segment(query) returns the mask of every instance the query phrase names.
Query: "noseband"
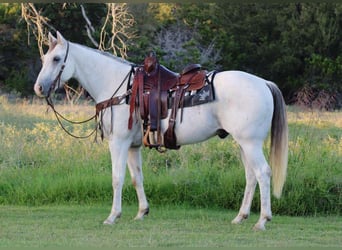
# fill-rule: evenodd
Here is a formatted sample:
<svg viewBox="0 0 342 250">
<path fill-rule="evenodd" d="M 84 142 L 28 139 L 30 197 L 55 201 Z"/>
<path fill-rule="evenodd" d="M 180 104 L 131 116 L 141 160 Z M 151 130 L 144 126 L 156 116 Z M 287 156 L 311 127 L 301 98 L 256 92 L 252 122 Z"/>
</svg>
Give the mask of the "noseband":
<svg viewBox="0 0 342 250">
<path fill-rule="evenodd" d="M 66 55 L 65 55 L 63 63 L 59 72 L 52 84 L 50 88 L 48 93 L 47 98 L 51 97 L 50 96 L 51 90 L 52 92 L 55 88 L 57 83 L 58 89 L 60 86 L 60 82 L 61 74 L 63 73 L 65 66 L 66 61 L 68 57 L 69 51 L 69 43 L 67 40 L 67 46 Z"/>
</svg>

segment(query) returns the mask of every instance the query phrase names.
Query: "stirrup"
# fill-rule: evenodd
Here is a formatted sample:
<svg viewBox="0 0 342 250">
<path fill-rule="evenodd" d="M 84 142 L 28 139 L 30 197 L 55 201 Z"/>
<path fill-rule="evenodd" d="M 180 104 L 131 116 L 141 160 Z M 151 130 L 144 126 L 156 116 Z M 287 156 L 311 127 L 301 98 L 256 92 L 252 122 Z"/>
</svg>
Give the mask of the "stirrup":
<svg viewBox="0 0 342 250">
<path fill-rule="evenodd" d="M 150 131 L 150 126 L 148 126 L 143 138 L 143 142 L 145 146 L 151 148 L 155 148 L 158 152 L 163 153 L 167 151 L 167 149 L 164 145 L 162 141 L 163 141 L 163 137 L 160 137 L 161 141 L 158 141 L 158 131 Z"/>
</svg>

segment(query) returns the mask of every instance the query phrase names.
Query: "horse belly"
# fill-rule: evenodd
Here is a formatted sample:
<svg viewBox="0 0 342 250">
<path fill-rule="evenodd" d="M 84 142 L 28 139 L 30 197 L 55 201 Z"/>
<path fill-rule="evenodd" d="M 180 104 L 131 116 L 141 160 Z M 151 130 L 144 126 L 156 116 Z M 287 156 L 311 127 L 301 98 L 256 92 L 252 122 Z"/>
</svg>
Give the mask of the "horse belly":
<svg viewBox="0 0 342 250">
<path fill-rule="evenodd" d="M 177 139 L 177 144 L 182 145 L 191 144 L 207 140 L 209 138 L 215 136 L 219 127 L 218 123 L 212 110 L 213 106 L 211 102 L 206 104 L 204 104 L 192 107 L 188 107 L 183 109 L 183 114 L 181 115 L 182 111 L 180 109 L 177 114 L 175 128 L 175 132 Z M 164 133 L 168 127 L 168 118 L 163 120 L 162 121 L 162 128 Z M 182 115 L 182 121 L 180 120 Z M 170 116 L 170 109 L 169 114 Z"/>
</svg>

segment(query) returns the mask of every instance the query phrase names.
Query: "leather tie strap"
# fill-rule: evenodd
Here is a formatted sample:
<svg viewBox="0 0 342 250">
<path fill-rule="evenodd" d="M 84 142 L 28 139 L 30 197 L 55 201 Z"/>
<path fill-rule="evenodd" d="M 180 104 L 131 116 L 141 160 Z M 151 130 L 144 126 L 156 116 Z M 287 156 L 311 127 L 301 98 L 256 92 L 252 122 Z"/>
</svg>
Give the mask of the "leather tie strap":
<svg viewBox="0 0 342 250">
<path fill-rule="evenodd" d="M 128 128 L 129 130 L 132 129 L 133 119 L 133 113 L 135 109 L 137 93 L 138 91 L 139 83 L 143 82 L 143 73 L 139 68 L 133 80 L 132 93 L 132 95 L 130 101 L 130 105 L 129 114 L 130 112 L 128 123 Z"/>
</svg>

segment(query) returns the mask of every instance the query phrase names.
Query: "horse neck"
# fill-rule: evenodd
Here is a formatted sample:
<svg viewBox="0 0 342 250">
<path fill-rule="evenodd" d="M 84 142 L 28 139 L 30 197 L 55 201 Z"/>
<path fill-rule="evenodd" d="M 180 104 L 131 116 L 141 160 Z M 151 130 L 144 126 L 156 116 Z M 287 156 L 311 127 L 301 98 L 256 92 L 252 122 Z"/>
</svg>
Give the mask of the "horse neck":
<svg viewBox="0 0 342 250">
<path fill-rule="evenodd" d="M 130 71 L 131 65 L 128 63 L 122 61 L 118 58 L 116 59 L 102 54 L 95 50 L 76 44 L 71 43 L 70 48 L 70 54 L 74 61 L 75 66 L 74 77 L 94 99 L 96 103 L 109 99 L 119 87 L 122 82 Z M 121 88 L 117 91 L 117 95 L 123 94 L 126 90 L 126 84 L 124 83 Z"/>
</svg>

